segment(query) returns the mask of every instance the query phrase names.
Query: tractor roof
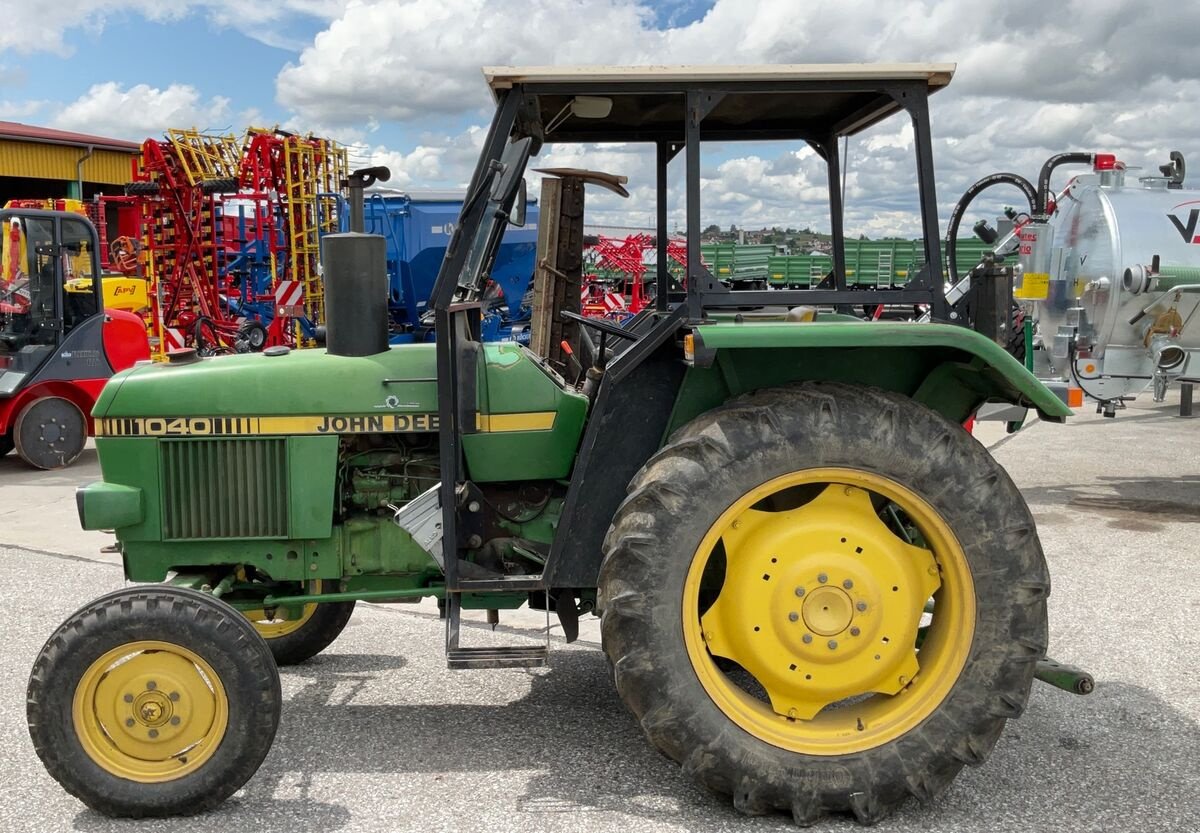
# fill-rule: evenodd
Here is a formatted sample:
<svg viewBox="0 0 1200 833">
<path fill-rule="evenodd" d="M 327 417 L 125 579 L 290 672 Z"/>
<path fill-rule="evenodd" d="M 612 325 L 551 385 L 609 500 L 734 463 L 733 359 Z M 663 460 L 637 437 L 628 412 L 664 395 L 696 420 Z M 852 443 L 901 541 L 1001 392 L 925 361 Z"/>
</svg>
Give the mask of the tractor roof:
<svg viewBox="0 0 1200 833">
<path fill-rule="evenodd" d="M 570 116 L 545 137 L 549 142 L 683 141 L 686 92 L 723 92 L 724 96 L 704 118 L 703 137 L 716 140 L 826 139 L 833 135 L 852 135 L 903 109 L 892 94 L 915 88 L 930 94 L 950 83 L 955 64 L 901 64 L 839 64 L 735 66 L 661 66 L 611 67 L 605 66 L 485 67 L 482 71 L 494 95 L 520 84 L 535 106 L 525 108 L 526 116 L 540 121 L 543 127 L 566 109 L 575 95 L 612 98 L 613 106 L 608 117 L 593 119 Z"/>
</svg>

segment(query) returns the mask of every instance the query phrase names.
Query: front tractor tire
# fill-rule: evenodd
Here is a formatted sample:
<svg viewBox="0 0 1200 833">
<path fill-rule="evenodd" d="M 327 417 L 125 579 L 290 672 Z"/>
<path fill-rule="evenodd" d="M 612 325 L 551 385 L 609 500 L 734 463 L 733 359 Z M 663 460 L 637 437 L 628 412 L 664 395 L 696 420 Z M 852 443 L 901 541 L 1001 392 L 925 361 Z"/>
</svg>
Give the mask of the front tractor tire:
<svg viewBox="0 0 1200 833">
<path fill-rule="evenodd" d="M 262 609 L 246 610 L 244 614 L 267 644 L 277 664 L 281 666 L 299 664 L 317 655 L 334 642 L 346 627 L 355 609 L 355 601 L 342 602 L 316 603 L 307 604 L 293 610 L 276 609 L 269 612 Z"/>
<path fill-rule="evenodd" d="M 607 535 L 599 583 L 603 639 L 619 692 L 652 743 L 707 787 L 728 796 L 742 813 L 790 812 L 801 826 L 832 812 L 851 812 L 862 824 L 877 821 L 910 795 L 926 802 L 944 790 L 964 764 L 980 764 L 991 751 L 1007 719 L 1021 714 L 1047 641 L 1048 574 L 1031 515 L 1014 483 L 981 445 L 956 425 L 907 397 L 859 386 L 825 383 L 767 390 L 731 401 L 683 426 L 635 477 Z"/>
<path fill-rule="evenodd" d="M 227 604 L 197 591 L 170 587 L 131 587 L 103 596 L 72 615 L 51 636 L 35 662 L 27 690 L 27 721 L 35 750 L 52 777 L 90 808 L 109 816 L 134 818 L 190 815 L 214 808 L 235 792 L 256 772 L 271 746 L 279 720 L 282 699 L 279 676 L 266 645 L 246 619 Z"/>
</svg>

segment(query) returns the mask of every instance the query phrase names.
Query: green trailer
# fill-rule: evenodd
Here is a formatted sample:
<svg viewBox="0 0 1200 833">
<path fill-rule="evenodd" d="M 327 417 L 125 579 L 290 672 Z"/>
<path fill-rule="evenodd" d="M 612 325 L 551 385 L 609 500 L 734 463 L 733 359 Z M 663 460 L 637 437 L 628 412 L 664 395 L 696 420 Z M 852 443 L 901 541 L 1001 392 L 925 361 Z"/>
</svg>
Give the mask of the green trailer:
<svg viewBox="0 0 1200 833">
<path fill-rule="evenodd" d="M 1013 481 L 961 425 L 984 401 L 1012 402 L 1060 422 L 1070 411 L 997 343 L 982 280 L 973 281 L 972 304 L 948 306 L 940 268 L 922 267 L 894 285 L 851 289 L 843 249 L 841 191 L 829 190 L 835 252 L 829 288 L 732 292 L 701 259 L 700 139 L 806 141 L 828 164 L 828 182 L 838 183 L 840 140 L 896 114 L 914 125 L 924 264 L 941 264 L 926 97 L 950 81 L 952 65 L 487 69 L 497 108 L 431 299 L 437 344 L 386 345 L 385 242 L 372 234 L 326 236 L 328 349 L 199 359 L 187 353 L 116 375 L 94 408 L 103 479 L 78 491 L 79 518 L 86 529 L 114 529 L 130 586 L 87 604 L 54 631 L 34 664 L 26 701 L 34 748 L 52 776 L 87 805 L 110 816 L 170 816 L 215 808 L 254 775 L 286 710 L 275 663 L 299 662 L 326 648 L 347 623 L 355 603 L 440 599 L 449 669 L 546 665 L 545 645 L 470 645 L 462 610 L 550 609 L 573 639 L 581 616 L 598 614 L 618 693 L 652 744 L 745 813 L 785 812 L 804 825 L 832 811 L 870 824 L 910 797 L 932 799 L 967 765 L 983 762 L 1007 720 L 1020 715 L 1047 645 L 1048 575 L 1033 519 Z M 481 300 L 504 227 L 524 223 L 524 170 L 549 142 L 650 142 L 657 156 L 659 270 L 666 270 L 668 161 L 686 153 L 687 291 L 665 292 L 627 328 L 562 312 L 571 328 L 588 327 L 587 374 L 578 383 L 521 345 L 480 342 Z M 929 308 L 935 323 L 868 323 L 832 310 L 859 304 Z"/>
</svg>

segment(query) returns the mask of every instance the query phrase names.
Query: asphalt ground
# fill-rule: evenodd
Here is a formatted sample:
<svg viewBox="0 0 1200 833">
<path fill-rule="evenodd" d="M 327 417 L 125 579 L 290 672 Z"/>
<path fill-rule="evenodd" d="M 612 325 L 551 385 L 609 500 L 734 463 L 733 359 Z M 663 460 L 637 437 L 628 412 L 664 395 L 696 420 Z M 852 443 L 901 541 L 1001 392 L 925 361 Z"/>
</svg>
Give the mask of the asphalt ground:
<svg viewBox="0 0 1200 833">
<path fill-rule="evenodd" d="M 32 473 L 10 456 L 0 460 L 0 558 L 7 586 L 0 616 L 0 831 L 276 831 L 300 828 L 328 831 L 768 831 L 792 829 L 786 817 L 744 818 L 725 799 L 702 790 L 647 744 L 614 692 L 593 622 L 584 625 L 582 641 L 566 646 L 553 629 L 549 669 L 448 672 L 442 656 L 442 626 L 431 606 L 360 605 L 346 632 L 324 655 L 282 674 L 285 703 L 275 746 L 258 774 L 221 809 L 201 817 L 149 822 L 112 821 L 88 810 L 53 783 L 33 753 L 25 725 L 24 695 L 29 669 L 43 642 L 62 619 L 93 597 L 123 585 L 118 556 L 98 552 L 106 536 L 77 530 L 73 486 L 99 477 L 92 450 L 74 467 L 62 473 Z M 1050 608 L 1051 655 L 1092 671 L 1098 684 L 1091 697 L 1076 696 L 1036 683 L 1026 714 L 1010 724 L 986 764 L 964 770 L 947 793 L 925 808 L 910 802 L 875 829 L 883 831 L 1074 831 L 1197 831 L 1200 819 L 1200 422 L 1177 418 L 1174 398 L 1157 407 L 1146 397 L 1110 421 L 1085 412 L 1065 426 L 1035 423 L 1009 437 L 990 424 L 977 432 L 1019 484 L 1035 514 L 1055 583 Z M 507 617 L 495 634 L 478 623 L 465 636 L 471 643 L 524 643 L 545 638 L 541 613 Z M 847 817 L 822 821 L 820 830 L 857 830 Z"/>
</svg>

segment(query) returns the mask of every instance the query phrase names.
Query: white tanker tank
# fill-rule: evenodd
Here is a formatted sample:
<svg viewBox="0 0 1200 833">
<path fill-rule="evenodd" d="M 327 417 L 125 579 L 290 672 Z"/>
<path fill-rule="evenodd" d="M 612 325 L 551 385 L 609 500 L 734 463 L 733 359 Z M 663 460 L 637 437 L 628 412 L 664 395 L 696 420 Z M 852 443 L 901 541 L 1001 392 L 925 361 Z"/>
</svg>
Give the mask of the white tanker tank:
<svg viewBox="0 0 1200 833">
<path fill-rule="evenodd" d="M 1200 371 L 1200 191 L 1182 189 L 1185 171 L 1183 155 L 1172 151 L 1170 163 L 1159 168 L 1162 175 L 1137 177 L 1111 154 L 1071 153 L 1051 157 L 1042 169 L 1037 188 L 1018 174 L 1000 173 L 983 178 L 969 189 L 951 216 L 949 240 L 956 240 L 958 225 L 970 202 L 987 188 L 1002 184 L 1019 187 L 1029 200 L 1029 212 L 1012 212 L 1001 225 L 1003 237 L 982 222 L 975 229 L 999 254 L 1018 258 L 1013 297 L 1034 314 L 1042 350 L 1035 351 L 1034 370 L 1040 377 L 1067 381 L 1098 402 L 1106 415 L 1112 416 L 1122 400 L 1153 386 L 1155 401 L 1162 401 L 1170 380 Z M 1051 172 L 1063 164 L 1090 164 L 1093 172 L 1073 178 L 1056 198 L 1049 189 Z M 952 300 L 970 284 L 966 279 L 947 295 Z"/>
<path fill-rule="evenodd" d="M 1120 165 L 1075 178 L 1060 197 L 1056 213 L 1047 228 L 1053 239 L 1036 241 L 1035 251 L 1021 252 L 1025 274 L 1015 296 L 1032 302 L 1049 367 L 1101 403 L 1110 403 L 1155 386 L 1155 400 L 1162 401 L 1169 380 L 1200 369 L 1200 315 L 1200 192 L 1170 186 L 1182 180 L 1182 160 L 1179 175 L 1132 178 Z M 1041 272 L 1036 255 L 1050 268 Z"/>
</svg>

